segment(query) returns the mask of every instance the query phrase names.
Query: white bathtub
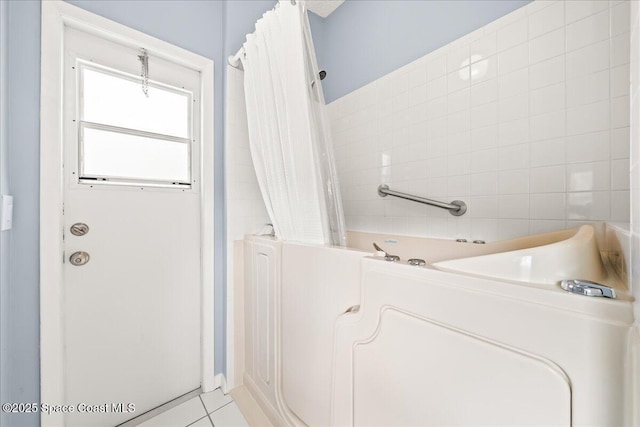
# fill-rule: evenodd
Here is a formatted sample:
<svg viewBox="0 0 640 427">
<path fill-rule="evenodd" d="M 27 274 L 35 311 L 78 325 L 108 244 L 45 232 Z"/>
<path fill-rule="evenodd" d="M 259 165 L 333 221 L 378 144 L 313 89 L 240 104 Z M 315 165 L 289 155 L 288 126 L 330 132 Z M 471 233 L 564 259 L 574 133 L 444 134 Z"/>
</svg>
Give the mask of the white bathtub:
<svg viewBox="0 0 640 427">
<path fill-rule="evenodd" d="M 619 299 L 594 298 L 567 293 L 549 279 L 553 274 L 546 271 L 544 283 L 524 283 L 521 278 L 489 278 L 487 271 L 442 271 L 429 264 L 423 267 L 387 262 L 364 250 L 331 248 L 289 243 L 252 236 L 245 238 L 245 384 L 276 424 L 324 426 L 415 425 L 426 426 L 449 425 L 623 425 L 629 422 L 630 402 L 625 401 L 625 373 L 626 341 L 633 319 L 631 301 L 623 283 L 600 265 L 599 279 L 616 288 Z M 375 236 L 352 232 L 349 242 L 365 250 L 374 240 L 389 252 L 398 247 L 401 258 L 422 257 L 437 264 L 455 258 L 471 258 L 530 249 L 521 244 L 468 245 L 436 239 L 417 239 L 405 245 L 392 242 L 411 238 Z M 549 245 L 576 237 L 577 231 L 529 240 Z M 572 248 L 585 256 L 592 250 Z M 566 271 L 557 271 L 558 280 L 565 278 Z"/>
</svg>

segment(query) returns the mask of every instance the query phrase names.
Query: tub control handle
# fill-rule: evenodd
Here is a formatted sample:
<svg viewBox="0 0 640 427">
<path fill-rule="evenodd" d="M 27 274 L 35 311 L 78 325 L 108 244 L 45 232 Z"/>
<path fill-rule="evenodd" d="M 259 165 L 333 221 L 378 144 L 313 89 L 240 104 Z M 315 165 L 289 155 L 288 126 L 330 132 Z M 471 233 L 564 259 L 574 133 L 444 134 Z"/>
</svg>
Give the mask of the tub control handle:
<svg viewBox="0 0 640 427">
<path fill-rule="evenodd" d="M 610 287 L 593 282 L 582 280 L 572 279 L 574 280 L 563 280 L 561 283 L 561 288 L 569 292 L 594 297 L 602 297 L 615 299 L 617 297 L 614 289 Z"/>
<path fill-rule="evenodd" d="M 350 313 L 354 314 L 359 312 L 360 308 L 360 305 L 355 305 L 350 307 L 343 313 L 347 314 Z"/>
<path fill-rule="evenodd" d="M 390 254 L 385 251 L 381 248 L 374 242 L 373 245 L 374 249 L 379 252 L 383 252 L 384 254 L 384 258 L 386 261 L 395 262 L 400 260 L 400 256 Z"/>
</svg>

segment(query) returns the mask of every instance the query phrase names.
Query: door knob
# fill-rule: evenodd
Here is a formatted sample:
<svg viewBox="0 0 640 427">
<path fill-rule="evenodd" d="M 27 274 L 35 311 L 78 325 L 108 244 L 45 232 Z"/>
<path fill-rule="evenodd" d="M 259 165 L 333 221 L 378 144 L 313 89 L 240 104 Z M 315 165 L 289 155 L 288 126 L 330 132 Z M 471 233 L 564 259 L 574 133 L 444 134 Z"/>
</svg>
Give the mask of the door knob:
<svg viewBox="0 0 640 427">
<path fill-rule="evenodd" d="M 81 223 L 75 223 L 70 227 L 70 231 L 73 235 L 78 236 L 83 236 L 87 234 L 89 230 L 89 226 L 87 224 Z"/>
<path fill-rule="evenodd" d="M 89 262 L 90 257 L 88 253 L 83 251 L 77 251 L 72 254 L 69 259 L 70 263 L 75 266 L 80 266 L 84 265 L 88 262 Z"/>
</svg>

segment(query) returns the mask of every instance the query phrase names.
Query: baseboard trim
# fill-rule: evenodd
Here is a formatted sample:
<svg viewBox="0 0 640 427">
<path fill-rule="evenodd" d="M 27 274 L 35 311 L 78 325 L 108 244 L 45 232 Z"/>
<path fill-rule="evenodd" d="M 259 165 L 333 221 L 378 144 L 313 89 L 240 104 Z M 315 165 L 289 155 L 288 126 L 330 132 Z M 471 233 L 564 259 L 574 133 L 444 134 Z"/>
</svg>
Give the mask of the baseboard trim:
<svg viewBox="0 0 640 427">
<path fill-rule="evenodd" d="M 241 385 L 234 388 L 230 391 L 230 394 L 250 426 L 255 427 L 274 427 L 274 425 L 249 391 L 246 386 Z"/>
<path fill-rule="evenodd" d="M 244 385 L 251 396 L 256 402 L 262 411 L 274 426 L 286 426 L 287 424 L 282 418 L 279 414 L 277 410 L 270 404 L 259 390 L 252 378 L 245 374 L 243 377 L 243 381 Z"/>
</svg>

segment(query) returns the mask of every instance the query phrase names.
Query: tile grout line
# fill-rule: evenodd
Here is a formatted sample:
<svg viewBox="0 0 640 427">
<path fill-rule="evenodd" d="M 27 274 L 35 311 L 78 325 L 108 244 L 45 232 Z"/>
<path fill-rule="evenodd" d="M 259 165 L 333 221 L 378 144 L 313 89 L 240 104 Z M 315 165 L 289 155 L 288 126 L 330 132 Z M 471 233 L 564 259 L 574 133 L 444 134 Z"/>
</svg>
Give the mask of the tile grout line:
<svg viewBox="0 0 640 427">
<path fill-rule="evenodd" d="M 208 414 L 194 421 L 186 426 L 187 427 L 192 426 L 203 419 L 208 417 Z"/>
<path fill-rule="evenodd" d="M 221 406 L 215 410 L 210 413 L 214 413 L 227 406 L 235 402 L 232 400 L 228 402 Z"/>
<path fill-rule="evenodd" d="M 201 403 L 203 406 L 207 415 L 206 416 L 209 420 L 212 426 L 215 427 L 214 423 L 213 422 L 209 412 L 201 396 L 203 395 L 199 395 L 198 398 L 200 399 Z"/>
<path fill-rule="evenodd" d="M 115 426 L 118 427 L 123 427 L 127 426 L 131 427 L 139 425 L 144 423 L 174 409 L 175 408 L 191 400 L 198 395 L 192 397 L 188 397 L 201 389 L 196 389 L 177 397 L 172 400 L 140 414 L 133 418 Z M 138 421 L 134 422 L 136 420 L 140 420 Z"/>
</svg>

